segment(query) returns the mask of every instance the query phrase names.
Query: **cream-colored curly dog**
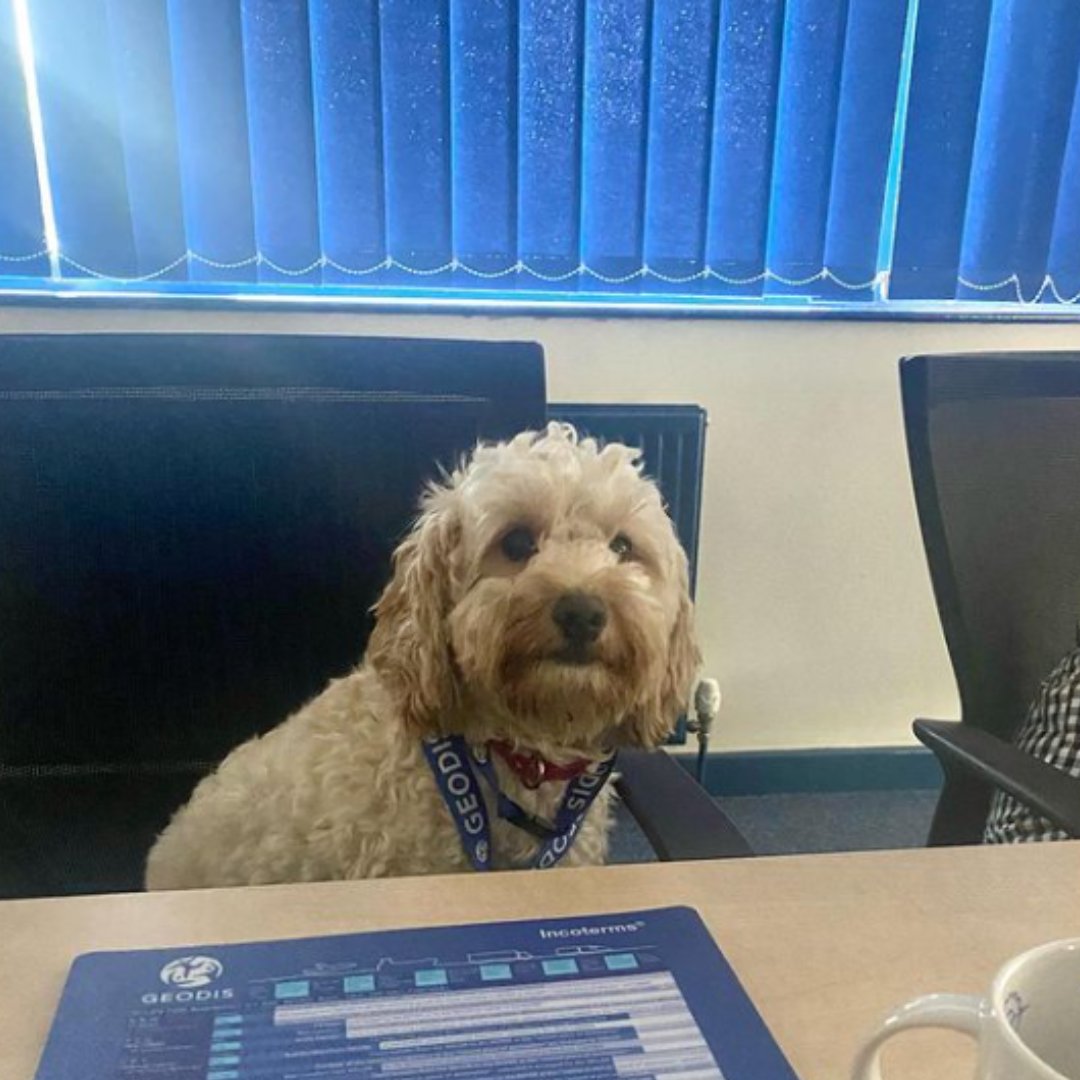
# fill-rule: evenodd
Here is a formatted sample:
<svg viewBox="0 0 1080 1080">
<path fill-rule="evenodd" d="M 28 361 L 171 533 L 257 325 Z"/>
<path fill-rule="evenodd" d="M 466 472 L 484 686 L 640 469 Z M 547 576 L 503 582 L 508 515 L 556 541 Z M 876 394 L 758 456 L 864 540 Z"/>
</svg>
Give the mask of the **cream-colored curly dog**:
<svg viewBox="0 0 1080 1080">
<path fill-rule="evenodd" d="M 235 749 L 175 816 L 148 856 L 147 887 L 166 889 L 468 871 L 471 865 L 422 748 L 422 739 L 457 733 L 475 747 L 499 743 L 505 752 L 493 755 L 500 789 L 527 811 L 550 820 L 561 803 L 567 780 L 536 783 L 538 767 L 598 760 L 617 745 L 656 745 L 665 738 L 686 702 L 698 661 L 684 555 L 655 485 L 641 474 L 636 450 L 579 438 L 570 426 L 551 424 L 545 432 L 521 434 L 507 443 L 479 447 L 461 468 L 426 493 L 418 521 L 394 556 L 394 576 L 375 607 L 377 621 L 363 663 L 274 730 Z M 485 786 L 491 829 L 491 863 L 496 869 L 531 865 L 540 843 L 532 834 L 498 816 L 492 792 Z M 590 808 L 562 865 L 596 864 L 605 858 L 611 816 L 610 793 L 606 787 Z"/>
</svg>

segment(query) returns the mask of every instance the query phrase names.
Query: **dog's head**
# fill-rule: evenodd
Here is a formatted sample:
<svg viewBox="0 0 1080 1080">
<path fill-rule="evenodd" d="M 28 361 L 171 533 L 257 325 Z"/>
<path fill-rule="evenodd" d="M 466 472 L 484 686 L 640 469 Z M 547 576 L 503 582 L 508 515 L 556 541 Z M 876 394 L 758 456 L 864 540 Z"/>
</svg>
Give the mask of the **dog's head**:
<svg viewBox="0 0 1080 1080">
<path fill-rule="evenodd" d="M 395 554 L 393 579 L 378 602 L 368 658 L 395 697 L 402 716 L 419 734 L 462 733 L 478 741 L 501 737 L 532 748 L 595 750 L 604 743 L 659 744 L 684 708 L 699 658 L 693 631 L 686 560 L 655 485 L 641 474 L 636 451 L 621 445 L 600 446 L 563 424 L 553 424 L 543 433 L 525 433 L 504 444 L 479 447 L 465 464 L 425 496 L 419 521 Z"/>
</svg>

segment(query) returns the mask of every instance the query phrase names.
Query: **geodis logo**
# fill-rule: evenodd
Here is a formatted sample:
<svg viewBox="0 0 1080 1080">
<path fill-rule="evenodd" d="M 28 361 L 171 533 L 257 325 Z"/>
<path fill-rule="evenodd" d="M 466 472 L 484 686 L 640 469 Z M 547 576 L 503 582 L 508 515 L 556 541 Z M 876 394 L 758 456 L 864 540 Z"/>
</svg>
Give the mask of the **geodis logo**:
<svg viewBox="0 0 1080 1080">
<path fill-rule="evenodd" d="M 171 961 L 162 968 L 160 976 L 162 982 L 168 986 L 182 988 L 196 988 L 208 985 L 220 978 L 224 971 L 223 965 L 216 958 L 205 956 L 186 956 Z"/>
<path fill-rule="evenodd" d="M 233 997 L 232 988 L 205 989 L 223 977 L 224 968 L 221 962 L 212 956 L 194 955 L 176 958 L 164 965 L 160 973 L 160 979 L 171 991 L 146 993 L 141 997 L 144 1004 L 163 1004 L 227 1000 Z"/>
</svg>

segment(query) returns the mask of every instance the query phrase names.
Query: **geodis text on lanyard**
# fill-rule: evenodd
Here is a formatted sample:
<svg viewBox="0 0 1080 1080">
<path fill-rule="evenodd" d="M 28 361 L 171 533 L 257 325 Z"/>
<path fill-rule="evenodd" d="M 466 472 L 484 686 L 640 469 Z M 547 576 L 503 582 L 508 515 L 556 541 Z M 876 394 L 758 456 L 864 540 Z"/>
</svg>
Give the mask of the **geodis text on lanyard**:
<svg viewBox="0 0 1080 1080">
<path fill-rule="evenodd" d="M 500 790 L 494 766 L 485 748 L 471 748 L 461 735 L 423 742 L 425 756 L 454 822 L 464 848 L 475 870 L 486 871 L 491 868 L 490 824 L 482 791 L 476 775 L 477 768 L 495 796 L 499 817 L 536 836 L 542 843 L 533 863 L 533 868 L 546 869 L 556 865 L 570 849 L 585 816 L 614 769 L 615 754 L 598 761 L 569 782 L 553 823 L 549 823 L 527 812 Z"/>
</svg>

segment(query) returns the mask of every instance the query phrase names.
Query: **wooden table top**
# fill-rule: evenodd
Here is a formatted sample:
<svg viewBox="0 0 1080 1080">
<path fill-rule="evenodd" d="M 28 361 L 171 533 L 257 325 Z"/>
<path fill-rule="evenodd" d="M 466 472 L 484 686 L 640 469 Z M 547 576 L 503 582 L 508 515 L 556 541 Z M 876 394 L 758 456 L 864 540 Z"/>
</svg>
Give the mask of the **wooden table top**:
<svg viewBox="0 0 1080 1080">
<path fill-rule="evenodd" d="M 936 990 L 985 991 L 995 970 L 1011 955 L 1044 941 L 1080 935 L 1080 842 L 993 848 L 963 848 L 738 860 L 203 891 L 2 902 L 0 913 L 0 1079 L 31 1079 L 70 963 L 79 952 L 235 942 L 406 927 L 613 912 L 682 904 L 698 909 L 803 1080 L 845 1080 L 856 1046 L 889 1008 L 917 994 Z M 940 1080 L 969 1071 L 974 1054 L 963 1036 L 940 1031 L 900 1036 L 886 1057 L 886 1074 L 902 1080 Z"/>
</svg>

